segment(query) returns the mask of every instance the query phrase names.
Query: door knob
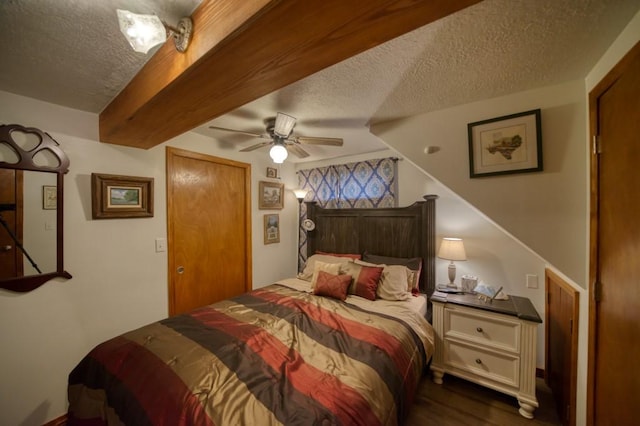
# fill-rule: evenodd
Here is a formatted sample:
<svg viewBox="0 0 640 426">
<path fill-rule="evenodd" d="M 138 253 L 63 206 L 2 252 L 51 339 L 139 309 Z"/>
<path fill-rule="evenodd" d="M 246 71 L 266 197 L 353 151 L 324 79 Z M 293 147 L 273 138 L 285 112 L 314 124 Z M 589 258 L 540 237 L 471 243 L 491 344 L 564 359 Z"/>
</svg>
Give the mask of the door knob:
<svg viewBox="0 0 640 426">
<path fill-rule="evenodd" d="M 13 248 L 12 247 L 11 245 L 4 245 L 6 246 L 2 246 L 1 249 L 3 251 L 9 251 Z"/>
<path fill-rule="evenodd" d="M 183 274 L 184 272 L 184 268 L 183 266 L 179 266 L 177 269 L 177 273 L 179 274 Z"/>
</svg>

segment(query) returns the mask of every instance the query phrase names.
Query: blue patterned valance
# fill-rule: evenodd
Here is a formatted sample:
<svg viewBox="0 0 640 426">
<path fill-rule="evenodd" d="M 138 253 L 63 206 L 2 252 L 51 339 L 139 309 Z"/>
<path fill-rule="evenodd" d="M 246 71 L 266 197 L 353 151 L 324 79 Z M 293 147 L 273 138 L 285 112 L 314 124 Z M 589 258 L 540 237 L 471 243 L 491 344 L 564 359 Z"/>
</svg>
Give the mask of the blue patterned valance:
<svg viewBox="0 0 640 426">
<path fill-rule="evenodd" d="M 316 201 L 322 208 L 370 208 L 397 207 L 397 158 L 384 158 L 297 171 L 299 188 L 309 190 L 304 201 Z M 306 232 L 301 228 L 299 232 L 298 263 L 300 270 L 306 261 Z M 302 204 L 300 222 L 306 218 L 306 205 Z"/>
<path fill-rule="evenodd" d="M 313 169 L 302 170 L 298 171 L 298 177 L 299 187 L 309 191 L 304 201 L 317 201 L 320 206 L 327 208 L 362 208 L 395 207 L 397 190 L 396 186 L 397 162 L 396 158 L 379 159 L 336 165 Z"/>
</svg>

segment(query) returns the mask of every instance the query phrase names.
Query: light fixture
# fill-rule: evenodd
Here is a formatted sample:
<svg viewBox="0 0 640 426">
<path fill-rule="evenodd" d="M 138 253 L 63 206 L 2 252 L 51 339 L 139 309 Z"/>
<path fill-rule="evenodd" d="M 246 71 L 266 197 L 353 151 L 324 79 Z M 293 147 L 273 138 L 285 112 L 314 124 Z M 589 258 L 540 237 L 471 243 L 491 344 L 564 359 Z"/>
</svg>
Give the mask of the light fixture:
<svg viewBox="0 0 640 426">
<path fill-rule="evenodd" d="M 304 189 L 295 189 L 293 191 L 300 204 L 301 204 L 305 197 L 308 192 L 308 190 Z"/>
<path fill-rule="evenodd" d="M 298 212 L 298 219 L 299 227 L 298 231 L 297 256 L 297 262 L 298 272 L 301 272 L 303 260 L 301 250 L 301 235 L 304 231 L 302 216 L 302 203 L 305 197 L 309 190 L 303 189 L 294 189 L 293 191 L 299 203 Z"/>
<path fill-rule="evenodd" d="M 438 254 L 438 257 L 446 260 L 450 260 L 450 263 L 448 267 L 448 277 L 450 282 L 446 285 L 449 287 L 456 287 L 454 282 L 456 273 L 456 268 L 454 261 L 466 261 L 466 254 L 462 239 L 458 238 L 443 238 Z"/>
<path fill-rule="evenodd" d="M 288 152 L 287 150 L 281 141 L 276 141 L 269 151 L 269 154 L 273 162 L 277 164 L 280 164 L 284 162 L 288 156 Z"/>
<path fill-rule="evenodd" d="M 178 23 L 177 28 L 169 25 L 162 21 L 156 15 L 149 15 L 135 14 L 125 10 L 117 9 L 118 18 L 120 29 L 134 50 L 142 53 L 146 53 L 153 47 L 166 41 L 168 32 L 173 36 L 176 48 L 180 52 L 185 52 L 189 44 L 191 37 L 193 25 L 191 19 L 187 17 L 182 18 Z"/>
<path fill-rule="evenodd" d="M 294 127 L 296 122 L 296 118 L 282 113 L 278 112 L 276 118 L 274 126 L 274 134 L 282 138 L 288 138 L 290 135 Z"/>
</svg>

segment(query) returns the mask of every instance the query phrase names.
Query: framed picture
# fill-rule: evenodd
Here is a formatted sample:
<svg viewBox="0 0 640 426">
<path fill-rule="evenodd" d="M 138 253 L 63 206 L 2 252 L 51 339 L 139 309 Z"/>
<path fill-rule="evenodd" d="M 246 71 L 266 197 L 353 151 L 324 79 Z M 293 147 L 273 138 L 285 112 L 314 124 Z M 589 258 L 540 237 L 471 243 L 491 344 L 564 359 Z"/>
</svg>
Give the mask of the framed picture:
<svg viewBox="0 0 640 426">
<path fill-rule="evenodd" d="M 280 241 L 279 214 L 264 214 L 264 244 L 279 243 Z"/>
<path fill-rule="evenodd" d="M 542 171 L 543 166 L 540 109 L 529 111 L 468 124 L 469 161 L 471 178 L 506 174 Z"/>
<path fill-rule="evenodd" d="M 92 219 L 130 218 L 153 217 L 153 189 L 154 179 L 150 178 L 103 174 L 92 173 L 91 177 L 92 181 Z"/>
<path fill-rule="evenodd" d="M 55 210 L 57 207 L 57 187 L 55 186 L 44 185 L 42 188 L 43 206 L 42 208 L 45 210 Z"/>
<path fill-rule="evenodd" d="M 283 209 L 284 203 L 284 184 L 264 181 L 259 181 L 259 209 Z"/>
<path fill-rule="evenodd" d="M 269 178 L 278 178 L 278 174 L 277 172 L 278 170 L 276 168 L 268 167 L 266 169 L 266 177 Z"/>
</svg>

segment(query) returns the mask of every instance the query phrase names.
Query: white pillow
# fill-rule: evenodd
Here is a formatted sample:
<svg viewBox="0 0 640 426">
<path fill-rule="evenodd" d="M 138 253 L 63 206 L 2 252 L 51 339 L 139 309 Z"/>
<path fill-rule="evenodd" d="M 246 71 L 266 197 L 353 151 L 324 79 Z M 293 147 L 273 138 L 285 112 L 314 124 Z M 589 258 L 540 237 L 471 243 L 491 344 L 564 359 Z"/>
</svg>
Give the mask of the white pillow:
<svg viewBox="0 0 640 426">
<path fill-rule="evenodd" d="M 352 260 L 346 257 L 341 257 L 328 255 L 314 254 L 308 258 L 304 270 L 298 274 L 298 278 L 303 280 L 310 281 L 312 280 L 314 272 L 314 268 L 315 262 L 319 261 L 324 263 L 337 264 L 350 262 L 348 261 Z"/>
</svg>

